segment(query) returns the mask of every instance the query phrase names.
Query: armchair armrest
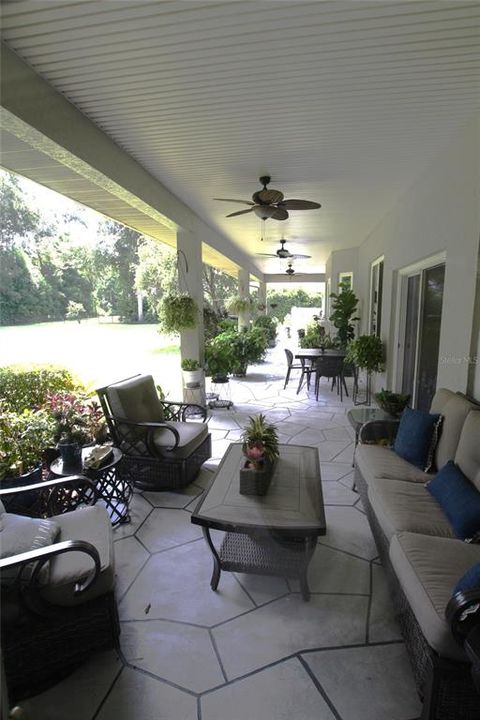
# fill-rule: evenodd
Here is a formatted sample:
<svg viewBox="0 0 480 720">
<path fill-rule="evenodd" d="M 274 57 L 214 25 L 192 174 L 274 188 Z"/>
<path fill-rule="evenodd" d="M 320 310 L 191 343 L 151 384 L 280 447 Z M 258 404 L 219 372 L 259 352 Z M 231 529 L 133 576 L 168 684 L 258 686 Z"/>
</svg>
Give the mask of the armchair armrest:
<svg viewBox="0 0 480 720">
<path fill-rule="evenodd" d="M 195 419 L 199 418 L 204 423 L 207 417 L 207 412 L 206 408 L 200 405 L 192 403 L 161 401 L 161 404 L 164 410 L 166 420 L 170 420 L 182 422 L 195 418 Z"/>
<path fill-rule="evenodd" d="M 85 579 L 80 577 L 74 588 L 74 595 L 81 594 L 90 588 L 96 581 L 100 573 L 101 568 L 100 557 L 98 551 L 95 546 L 88 542 L 79 540 L 69 540 L 45 547 L 29 551 L 12 556 L 4 558 L 0 560 L 0 573 L 6 569 L 18 567 L 20 571 L 18 580 L 22 583 L 23 568 L 35 562 L 34 568 L 28 578 L 23 581 L 26 586 L 30 587 L 36 583 L 40 572 L 42 568 L 52 557 L 69 552 L 82 552 L 88 555 L 92 558 L 94 566 Z"/>
<path fill-rule="evenodd" d="M 174 437 L 174 444 L 170 447 L 164 448 L 169 451 L 173 450 L 177 448 L 180 440 L 180 436 L 173 424 L 164 421 L 150 422 L 136 422 L 117 416 L 110 418 L 113 422 L 117 436 L 116 440 L 122 450 L 126 442 L 133 450 L 138 443 L 139 438 L 133 433 L 129 432 L 121 433 L 118 426 L 121 425 L 126 425 L 133 429 L 138 428 L 142 428 L 147 432 L 143 440 L 150 454 L 154 455 L 158 455 L 158 450 L 154 444 L 153 435 L 154 431 L 158 429 L 164 429 L 170 431 Z"/>
<path fill-rule="evenodd" d="M 465 651 L 472 664 L 472 676 L 477 690 L 480 694 L 480 586 L 470 590 L 458 592 L 451 598 L 447 605 L 445 615 L 454 637 L 457 642 Z"/>
<path fill-rule="evenodd" d="M 369 420 L 361 428 L 359 432 L 359 442 L 365 444 L 381 444 L 385 443 L 389 445 L 393 445 L 400 421 L 398 420 Z"/>
<path fill-rule="evenodd" d="M 73 475 L 60 478 L 52 479 L 24 486 L 0 489 L 0 499 L 5 502 L 7 511 L 16 512 L 18 508 L 14 506 L 15 496 L 26 492 L 30 497 L 38 492 L 38 499 L 34 506 L 27 508 L 35 514 L 48 517 L 73 510 L 80 504 L 93 505 L 100 496 L 93 481 L 82 475 Z"/>
</svg>

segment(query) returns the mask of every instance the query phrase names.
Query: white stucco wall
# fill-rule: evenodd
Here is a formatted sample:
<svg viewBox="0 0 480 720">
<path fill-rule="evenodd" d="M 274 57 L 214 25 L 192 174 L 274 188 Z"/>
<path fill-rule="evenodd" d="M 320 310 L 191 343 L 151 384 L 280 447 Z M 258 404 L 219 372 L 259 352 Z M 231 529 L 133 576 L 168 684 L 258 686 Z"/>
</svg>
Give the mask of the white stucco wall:
<svg viewBox="0 0 480 720">
<path fill-rule="evenodd" d="M 474 311 L 480 300 L 476 286 L 480 225 L 480 114 L 460 131 L 451 143 L 409 190 L 402 195 L 394 208 L 384 217 L 359 249 L 357 277 L 355 281 L 355 292 L 362 297 L 364 306 L 368 298 L 370 263 L 380 255 L 385 254 L 382 335 L 387 345 L 387 359 L 395 356 L 394 333 L 396 282 L 398 270 L 443 251 L 446 253 L 446 266 L 437 386 L 458 390 L 480 397 L 480 365 L 469 368 L 468 358 L 472 356 L 472 348 L 480 348 L 478 324 L 474 322 Z M 362 313 L 362 332 L 366 331 L 365 313 Z M 391 386 L 392 380 L 389 374 L 387 381 Z"/>
</svg>

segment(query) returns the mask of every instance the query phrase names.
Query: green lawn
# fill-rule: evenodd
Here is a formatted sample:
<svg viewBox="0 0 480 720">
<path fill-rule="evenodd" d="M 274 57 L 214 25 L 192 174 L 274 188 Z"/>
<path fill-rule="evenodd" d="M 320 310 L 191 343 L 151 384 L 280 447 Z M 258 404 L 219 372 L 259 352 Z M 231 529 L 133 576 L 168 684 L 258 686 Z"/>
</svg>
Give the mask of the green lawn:
<svg viewBox="0 0 480 720">
<path fill-rule="evenodd" d="M 12 364 L 51 364 L 66 367 L 93 389 L 140 372 L 152 374 L 171 399 L 182 399 L 182 389 L 179 348 L 174 338 L 159 335 L 156 324 L 140 325 L 126 325 L 93 319 L 80 322 L 74 321 L 44 323 L 33 325 L 0 327 L 0 366 Z"/>
</svg>

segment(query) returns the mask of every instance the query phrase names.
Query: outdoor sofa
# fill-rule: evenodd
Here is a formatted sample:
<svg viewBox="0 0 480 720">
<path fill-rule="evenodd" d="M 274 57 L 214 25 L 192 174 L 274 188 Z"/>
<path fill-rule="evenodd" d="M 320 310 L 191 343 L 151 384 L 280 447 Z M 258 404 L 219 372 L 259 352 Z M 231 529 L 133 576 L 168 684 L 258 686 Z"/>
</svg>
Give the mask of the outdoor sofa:
<svg viewBox="0 0 480 720">
<path fill-rule="evenodd" d="M 460 594 L 452 595 L 459 580 L 468 570 L 480 562 L 480 545 L 476 537 L 467 542 L 458 538 L 446 513 L 427 487 L 430 480 L 440 477 L 440 469 L 454 464 L 470 482 L 468 489 L 474 488 L 474 501 L 480 500 L 480 404 L 448 389 L 438 389 L 433 399 L 430 412 L 440 414 L 441 428 L 430 471 L 426 472 L 398 455 L 392 446 L 377 443 L 381 436 L 394 442 L 399 421 L 387 425 L 376 420 L 362 426 L 355 461 L 355 481 L 391 585 L 392 595 L 423 704 L 422 720 L 480 720 L 480 698 L 473 681 L 471 659 L 452 633 L 452 624 L 468 616 L 458 612 L 458 603 L 466 598 Z M 471 626 L 474 620 L 480 625 L 480 583 L 468 593 L 469 605 L 468 621 Z M 450 623 L 445 615 L 448 604 L 451 609 L 455 606 L 455 619 Z"/>
</svg>

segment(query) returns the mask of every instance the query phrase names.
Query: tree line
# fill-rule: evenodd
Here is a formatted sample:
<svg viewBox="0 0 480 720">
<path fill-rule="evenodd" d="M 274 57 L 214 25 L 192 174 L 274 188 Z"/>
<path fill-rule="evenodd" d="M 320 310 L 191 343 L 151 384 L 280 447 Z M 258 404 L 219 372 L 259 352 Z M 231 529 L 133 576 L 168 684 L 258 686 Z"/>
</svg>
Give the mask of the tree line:
<svg viewBox="0 0 480 720">
<path fill-rule="evenodd" d="M 162 295 L 178 288 L 176 254 L 172 249 L 108 218 L 98 224 L 95 241 L 80 243 L 73 238 L 69 228 L 79 224 L 85 226 L 85 235 L 89 232 L 80 205 L 78 212 L 56 215 L 43 213 L 23 190 L 14 174 L 4 173 L 0 177 L 0 206 L 2 217 L 0 228 L 0 325 L 15 325 L 104 315 L 117 317 L 124 322 L 138 322 L 138 292 L 143 298 L 143 320 L 154 323 L 157 319 L 157 308 Z M 208 312 L 223 315 L 229 299 L 237 293 L 237 280 L 218 270 L 203 264 L 203 279 L 204 297 Z M 269 313 L 282 321 L 293 305 L 315 306 L 321 303 L 320 296 L 298 291 L 268 291 Z"/>
</svg>

